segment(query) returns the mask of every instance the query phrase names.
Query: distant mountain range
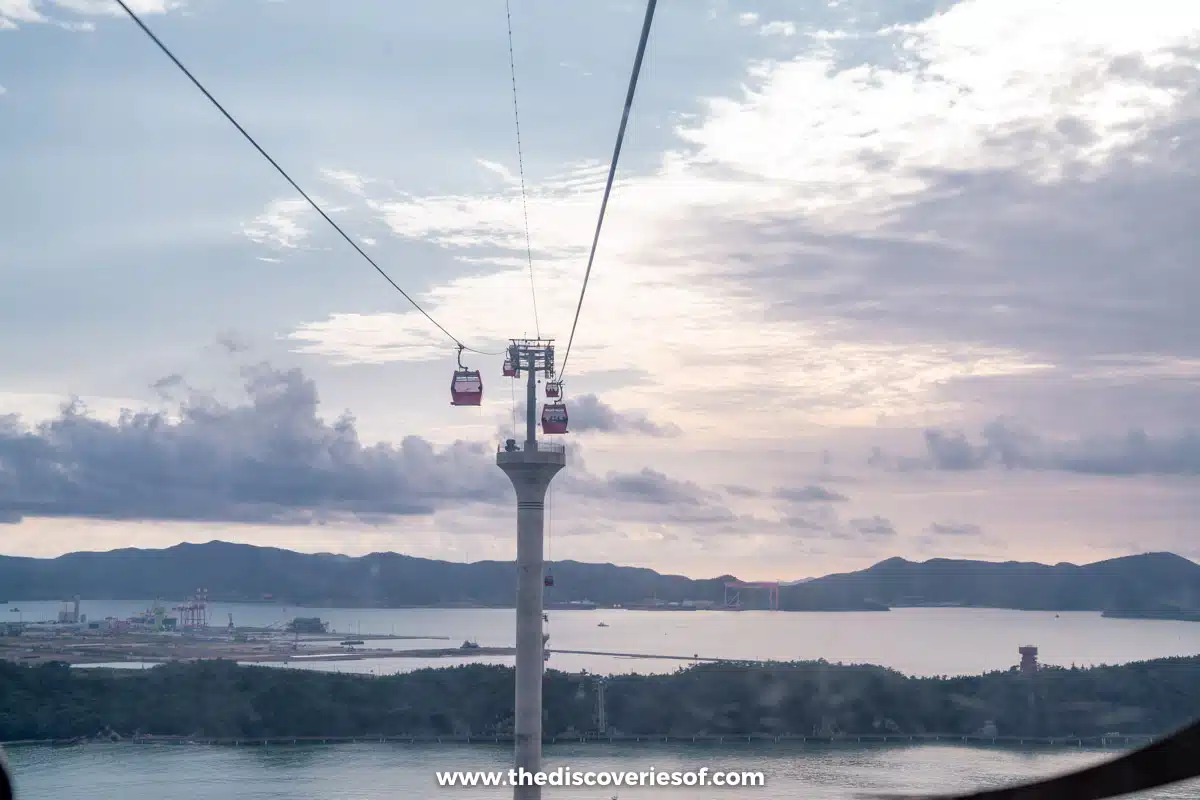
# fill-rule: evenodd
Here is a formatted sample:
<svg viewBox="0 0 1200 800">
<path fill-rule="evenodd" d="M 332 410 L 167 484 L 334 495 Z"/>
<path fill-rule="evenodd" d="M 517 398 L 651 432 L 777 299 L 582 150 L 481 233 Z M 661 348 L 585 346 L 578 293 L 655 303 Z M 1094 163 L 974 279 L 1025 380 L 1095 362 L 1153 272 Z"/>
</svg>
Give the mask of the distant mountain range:
<svg viewBox="0 0 1200 800">
<path fill-rule="evenodd" d="M 889 607 L 947 605 L 1035 610 L 1117 610 L 1131 612 L 1183 610 L 1200 610 L 1200 564 L 1171 553 L 1150 553 L 1107 560 L 1081 566 L 1067 563 L 1052 565 L 1016 562 L 990 562 L 944 559 L 935 559 L 918 563 L 894 557 L 861 571 L 831 575 L 781 590 L 781 604 L 793 610 L 819 609 L 872 601 Z"/>
<path fill-rule="evenodd" d="M 0 600 L 58 600 L 77 595 L 87 599 L 184 599 L 203 586 L 213 601 L 269 601 L 311 607 L 512 606 L 515 592 L 515 570 L 512 562 L 455 563 L 384 553 L 355 557 L 327 554 L 311 554 L 216 541 L 205 544 L 182 544 L 162 550 L 125 549 L 95 553 L 71 553 L 51 560 L 0 556 Z M 1200 610 L 1200 564 L 1170 553 L 1151 553 L 1081 565 L 974 561 L 938 559 L 917 563 L 894 557 L 864 570 L 781 584 L 780 601 L 783 610 L 886 610 L 891 607 L 943 605 L 1021 609 L 1144 612 Z M 727 576 L 700 580 L 638 568 L 564 561 L 552 564 L 555 586 L 546 590 L 547 603 L 590 600 L 603 605 L 641 603 L 653 597 L 665 602 L 692 600 L 723 602 Z M 762 592 L 742 591 L 745 607 L 763 607 Z"/>
</svg>

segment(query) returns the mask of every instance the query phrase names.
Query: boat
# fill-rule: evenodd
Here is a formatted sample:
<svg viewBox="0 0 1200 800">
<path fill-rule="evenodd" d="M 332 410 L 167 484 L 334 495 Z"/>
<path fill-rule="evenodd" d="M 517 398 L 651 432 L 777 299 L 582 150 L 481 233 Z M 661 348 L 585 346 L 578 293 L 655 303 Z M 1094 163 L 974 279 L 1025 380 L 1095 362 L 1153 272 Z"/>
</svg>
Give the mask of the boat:
<svg viewBox="0 0 1200 800">
<path fill-rule="evenodd" d="M 470 650 L 479 649 L 479 646 L 477 642 L 470 640 L 465 640 L 460 647 L 461 650 Z"/>
<path fill-rule="evenodd" d="M 604 622 L 600 622 L 597 627 L 602 627 L 606 628 L 610 626 L 608 624 Z"/>
</svg>

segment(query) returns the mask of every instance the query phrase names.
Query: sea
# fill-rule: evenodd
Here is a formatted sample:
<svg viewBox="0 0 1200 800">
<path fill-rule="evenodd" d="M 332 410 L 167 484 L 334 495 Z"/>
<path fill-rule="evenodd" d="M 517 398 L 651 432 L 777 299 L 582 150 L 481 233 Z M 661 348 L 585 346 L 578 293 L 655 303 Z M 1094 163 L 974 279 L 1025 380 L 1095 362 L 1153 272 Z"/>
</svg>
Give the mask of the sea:
<svg viewBox="0 0 1200 800">
<path fill-rule="evenodd" d="M 553 653 L 547 667 L 572 672 L 583 670 L 598 674 L 659 673 L 676 671 L 692 657 L 780 661 L 825 659 L 831 663 L 875 663 L 915 676 L 977 674 L 1018 664 L 1020 646 L 1038 646 L 1040 662 L 1060 666 L 1114 664 L 1172 656 L 1200 654 L 1200 623 L 1163 620 L 1110 619 L 1095 612 L 1034 612 L 996 609 L 906 608 L 883 612 L 840 612 L 567 610 L 548 612 L 549 649 L 631 654 L 637 657 Z M 210 624 L 256 627 L 282 626 L 296 616 L 319 617 L 334 631 L 363 639 L 366 647 L 406 649 L 458 647 L 466 639 L 485 647 L 512 647 L 516 620 L 512 609 L 346 609 L 210 603 Z M 472 661 L 512 665 L 512 656 L 463 658 L 389 658 L 304 664 L 300 658 L 287 666 L 334 671 L 385 674 Z M 80 609 L 89 619 L 124 618 L 146 609 L 151 601 L 84 601 Z M 32 621 L 56 618 L 60 603 L 14 601 L 0 607 L 0 619 Z M 370 634 L 411 636 L 407 641 L 371 640 Z"/>
<path fill-rule="evenodd" d="M 689 663 L 661 656 L 872 663 L 920 676 L 972 674 L 1009 667 L 1019 661 L 1018 646 L 1037 645 L 1042 663 L 1081 666 L 1200 654 L 1200 623 L 1104 618 L 1093 612 L 1032 612 L 988 609 L 916 608 L 879 612 L 838 613 L 598 610 L 549 612 L 550 649 L 638 654 L 634 657 L 553 653 L 549 668 L 612 674 L 671 672 Z M 509 798 L 511 788 L 439 788 L 436 771 L 505 770 L 512 761 L 509 747 L 482 745 L 337 744 L 246 747 L 112 743 L 14 747 L 7 753 L 18 781 L 18 800 L 85 797 L 101 800 L 381 800 L 385 798 Z M 792 742 L 713 745 L 617 744 L 557 745 L 546 748 L 548 770 L 561 766 L 577 771 L 687 771 L 702 768 L 763 772 L 766 788 L 569 787 L 543 789 L 546 798 L 774 798 L 849 798 L 892 793 L 927 793 L 996 786 L 1069 771 L 1114 756 L 1115 752 L 1076 748 L 922 745 L 808 744 Z M 497 647 L 513 645 L 514 611 L 494 609 L 327 609 L 213 603 L 211 623 L 258 627 L 279 626 L 296 616 L 319 616 L 334 630 L 364 639 L 368 646 L 416 648 L 456 646 L 466 639 Z M 510 656 L 454 659 L 383 658 L 355 662 L 289 663 L 289 667 L 380 674 L 472 661 L 511 664 Z M 7 620 L 53 619 L 60 604 L 14 601 L 0 611 Z M 150 603 L 84 601 L 81 610 L 91 618 L 128 617 Z M 1143 794 L 1141 798 L 1200 798 L 1200 781 Z M 414 636 L 410 641 L 371 640 L 371 634 Z"/>
<path fill-rule="evenodd" d="M 17 782 L 17 800 L 297 800 L 460 800 L 509 800 L 511 788 L 447 788 L 437 785 L 438 771 L 508 770 L 512 752 L 506 747 L 464 745 L 434 747 L 393 744 L 315 745 L 253 747 L 117 744 L 58 747 L 16 747 L 7 754 Z M 545 799 L 710 800 L 722 798 L 733 800 L 818 800 L 918 793 L 930 794 L 1000 786 L 1074 770 L 1115 755 L 1114 751 L 1004 749 L 999 747 L 791 745 L 692 746 L 591 744 L 547 747 L 545 767 L 597 772 L 730 770 L 763 773 L 766 786 L 747 788 L 575 787 L 542 789 Z M 1131 797 L 1179 800 L 1200 797 L 1200 782 L 1194 781 Z"/>
</svg>

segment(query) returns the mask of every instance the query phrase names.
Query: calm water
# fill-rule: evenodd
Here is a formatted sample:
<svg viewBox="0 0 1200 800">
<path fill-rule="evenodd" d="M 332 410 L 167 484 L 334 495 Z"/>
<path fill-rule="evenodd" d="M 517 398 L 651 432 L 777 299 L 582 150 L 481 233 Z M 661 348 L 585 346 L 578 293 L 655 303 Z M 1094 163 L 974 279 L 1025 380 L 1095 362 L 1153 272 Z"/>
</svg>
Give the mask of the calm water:
<svg viewBox="0 0 1200 800">
<path fill-rule="evenodd" d="M 550 648 L 614 652 L 777 660 L 818 659 L 886 665 L 911 675 L 972 674 L 1010 666 L 1018 661 L 1017 647 L 1026 644 L 1038 645 L 1042 662 L 1061 665 L 1115 663 L 1200 653 L 1200 623 L 1102 618 L 1097 612 L 1048 613 L 982 609 L 929 609 L 900 609 L 884 613 L 707 612 L 583 611 L 549 612 Z M 515 637 L 513 610 L 454 609 L 308 609 L 267 605 L 212 604 L 212 625 L 224 625 L 232 612 L 236 625 L 269 626 L 300 616 L 320 616 L 341 633 L 450 637 L 448 641 L 377 642 L 378 646 L 413 648 L 456 646 L 469 637 L 484 646 L 512 646 Z M 687 662 L 555 654 L 548 664 L 554 669 L 603 673 L 670 672 Z M 375 659 L 364 661 L 308 665 L 330 671 L 391 673 L 425 666 L 453 664 L 458 659 Z M 13 602 L 0 610 L 4 619 L 53 619 L 60 605 L 55 602 Z M 82 609 L 92 620 L 112 616 L 127 617 L 149 605 L 145 602 L 84 602 Z M 511 664 L 511 657 L 476 660 Z M 598 628 L 600 620 L 611 627 Z"/>
<path fill-rule="evenodd" d="M 887 613 L 655 612 L 610 611 L 550 612 L 551 648 L 779 660 L 823 658 L 832 661 L 877 663 L 917 675 L 977 673 L 1014 664 L 1020 644 L 1038 644 L 1043 662 L 1059 664 L 1119 663 L 1166 656 L 1200 654 L 1200 623 L 1103 619 L 1098 613 L 1047 613 L 968 609 L 906 609 Z M 440 789 L 434 784 L 434 770 L 508 769 L 510 749 L 469 746 L 422 747 L 391 744 L 249 748 L 93 744 L 66 748 L 18 748 L 9 754 L 19 780 L 19 800 L 82 797 L 119 800 L 261 800 L 290 799 L 369 800 L 400 797 L 509 798 L 511 789 Z M 630 799 L 668 796 L 685 800 L 716 797 L 847 798 L 865 792 L 945 791 L 975 786 L 991 786 L 1070 770 L 1113 754 L 1090 751 L 1029 751 L 941 746 L 788 746 L 752 744 L 719 748 L 616 745 L 548 748 L 549 766 L 567 765 L 576 770 L 759 769 L 767 775 L 768 789 L 604 788 L 545 789 L 545 797 Z M 486 646 L 511 646 L 514 621 L 512 610 L 356 610 L 213 604 L 213 624 L 226 623 L 231 612 L 237 625 L 268 626 L 300 616 L 319 616 L 345 633 L 450 637 L 389 645 L 411 647 L 456 645 L 468 637 Z M 549 664 L 557 669 L 618 673 L 674 670 L 686 662 L 555 654 Z M 327 670 L 387 673 L 456 660 L 383 659 L 308 665 Z M 84 602 L 89 618 L 132 615 L 148 603 Z M 25 620 L 53 618 L 58 603 L 16 603 Z M 1200 787 L 1194 783 L 1149 795 L 1155 798 L 1197 798 Z M 7 620 L 19 615 L 0 608 Z M 510 659 L 480 659 L 509 664 Z"/>
<path fill-rule="evenodd" d="M 434 771 L 508 769 L 510 752 L 507 748 L 368 745 L 232 748 L 196 746 L 95 744 L 69 748 L 19 747 L 8 754 L 18 781 L 18 800 L 57 800 L 76 797 L 106 800 L 382 800 L 436 798 L 511 799 L 511 789 L 478 788 L 456 789 L 436 787 Z M 812 800 L 856 797 L 862 793 L 951 791 L 973 787 L 991 787 L 1071 770 L 1114 755 L 1092 751 L 1024 751 L 936 746 L 903 747 L 771 746 L 750 745 L 726 748 L 589 745 L 548 749 L 548 767 L 569 766 L 575 770 L 694 770 L 702 768 L 764 771 L 766 788 L 733 789 L 645 788 L 543 789 L 545 798 L 611 798 L 616 792 L 621 800 L 670 797 L 682 800 L 769 797 L 775 800 Z M 1134 797 L 1179 800 L 1198 797 L 1200 783 L 1193 782 Z"/>
</svg>

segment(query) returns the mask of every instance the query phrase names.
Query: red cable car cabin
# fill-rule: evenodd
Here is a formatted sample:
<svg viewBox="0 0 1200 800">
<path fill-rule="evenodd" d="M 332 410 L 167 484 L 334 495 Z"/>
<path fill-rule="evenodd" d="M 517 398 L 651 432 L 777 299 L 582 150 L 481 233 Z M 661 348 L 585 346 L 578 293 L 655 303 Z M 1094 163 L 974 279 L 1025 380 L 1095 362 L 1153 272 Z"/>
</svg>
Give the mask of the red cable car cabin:
<svg viewBox="0 0 1200 800">
<path fill-rule="evenodd" d="M 517 372 L 510 358 L 506 358 L 503 363 L 503 376 L 508 378 L 517 377 Z"/>
<path fill-rule="evenodd" d="M 549 588 L 554 587 L 554 577 L 550 574 L 546 574 L 544 577 L 544 587 Z"/>
<path fill-rule="evenodd" d="M 483 388 L 480 373 L 474 370 L 460 369 L 454 372 L 451 387 L 452 406 L 481 406 Z"/>
<path fill-rule="evenodd" d="M 547 398 L 559 398 L 561 395 L 561 382 L 555 381 L 546 383 L 545 394 Z"/>
<path fill-rule="evenodd" d="M 548 403 L 543 406 L 541 421 L 543 433 L 548 434 L 566 434 L 568 430 L 568 414 L 565 404 L 560 403 Z"/>
</svg>

